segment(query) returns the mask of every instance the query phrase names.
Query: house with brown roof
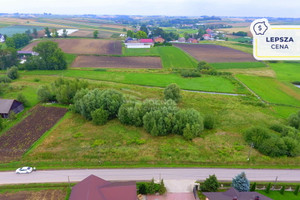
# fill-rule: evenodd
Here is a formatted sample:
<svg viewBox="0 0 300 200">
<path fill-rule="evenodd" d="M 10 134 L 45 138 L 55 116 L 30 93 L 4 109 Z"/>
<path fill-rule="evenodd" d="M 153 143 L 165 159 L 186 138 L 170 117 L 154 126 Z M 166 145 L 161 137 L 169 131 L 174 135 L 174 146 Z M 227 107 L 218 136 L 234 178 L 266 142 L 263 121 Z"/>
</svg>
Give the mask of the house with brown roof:
<svg viewBox="0 0 300 200">
<path fill-rule="evenodd" d="M 86 178 L 77 184 L 72 188 L 71 194 L 69 200 L 137 200 L 137 193 L 136 184 L 134 181 L 126 182 L 110 182 L 100 178 L 94 175 L 91 175 Z"/>
<path fill-rule="evenodd" d="M 154 42 L 157 43 L 162 43 L 166 40 L 161 37 L 154 37 Z"/>
<path fill-rule="evenodd" d="M 261 194 L 256 192 L 240 192 L 234 188 L 230 188 L 230 189 L 224 192 L 203 192 L 203 196 L 204 194 L 206 196 L 206 200 L 272 200 L 272 199 Z"/>
<path fill-rule="evenodd" d="M 3 118 L 8 118 L 10 113 L 13 112 L 17 114 L 18 113 L 24 110 L 24 107 L 22 103 L 16 100 L 10 99 L 0 99 L 0 116 Z"/>
</svg>

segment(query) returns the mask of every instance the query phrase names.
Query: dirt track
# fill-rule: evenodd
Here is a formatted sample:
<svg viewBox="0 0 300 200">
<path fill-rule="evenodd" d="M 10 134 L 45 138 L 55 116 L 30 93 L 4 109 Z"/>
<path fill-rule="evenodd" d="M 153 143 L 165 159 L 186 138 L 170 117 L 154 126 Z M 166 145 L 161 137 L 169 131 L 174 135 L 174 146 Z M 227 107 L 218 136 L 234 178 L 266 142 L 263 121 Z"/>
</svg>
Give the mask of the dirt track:
<svg viewBox="0 0 300 200">
<path fill-rule="evenodd" d="M 217 62 L 256 62 L 256 61 L 252 55 L 241 51 L 230 48 L 217 45 L 205 44 L 196 44 L 198 45 L 192 44 L 175 44 L 173 45 L 182 49 L 198 60 L 200 61 L 204 60 L 204 61 L 212 63 Z"/>
<path fill-rule="evenodd" d="M 113 40 L 88 39 L 56 39 L 51 41 L 57 42 L 59 46 L 64 52 L 74 54 L 88 54 L 107 55 L 121 55 L 122 53 L 122 46 L 121 41 Z M 21 49 L 24 51 L 31 51 L 33 47 L 37 45 L 37 44 L 42 41 L 36 41 Z"/>
<path fill-rule="evenodd" d="M 159 57 L 120 57 L 100 56 L 78 56 L 72 65 L 72 67 L 86 67 L 107 68 L 162 68 L 161 61 Z"/>
</svg>

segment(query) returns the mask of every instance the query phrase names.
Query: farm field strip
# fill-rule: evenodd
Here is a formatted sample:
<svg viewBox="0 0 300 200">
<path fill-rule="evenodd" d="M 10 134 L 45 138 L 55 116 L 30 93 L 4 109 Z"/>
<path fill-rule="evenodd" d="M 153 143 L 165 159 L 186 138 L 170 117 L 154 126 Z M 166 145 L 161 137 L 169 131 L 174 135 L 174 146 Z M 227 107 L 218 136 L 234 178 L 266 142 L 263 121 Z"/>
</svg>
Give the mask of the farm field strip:
<svg viewBox="0 0 300 200">
<path fill-rule="evenodd" d="M 210 63 L 210 65 L 214 68 L 218 70 L 227 69 L 241 69 L 258 68 L 262 68 L 267 66 L 264 63 L 260 62 L 230 62 L 228 63 Z"/>
<path fill-rule="evenodd" d="M 209 44 L 183 44 L 177 43 L 173 45 L 180 48 L 183 50 L 188 53 L 192 56 L 199 61 L 203 60 L 207 62 L 213 63 L 222 62 L 256 62 L 256 61 L 253 57 L 253 56 L 241 51 L 226 47 L 217 45 Z"/>
<path fill-rule="evenodd" d="M 1 162 L 14 160 L 20 158 L 34 143 L 37 140 L 61 118 L 68 110 L 64 108 L 50 107 L 37 106 L 30 110 L 31 114 L 19 123 L 0 136 L 0 154 Z"/>
<path fill-rule="evenodd" d="M 80 68 L 85 67 L 106 68 L 148 68 L 153 69 L 162 68 L 161 63 L 161 61 L 159 57 L 119 57 L 99 56 L 78 56 L 73 63 L 71 67 L 76 67 Z"/>
<path fill-rule="evenodd" d="M 240 75 L 236 75 L 239 79 L 264 100 L 270 103 L 272 103 L 281 105 L 285 105 L 298 106 L 299 108 L 300 102 L 300 93 L 297 92 L 297 88 L 294 89 L 275 79 L 270 77 L 263 77 L 246 75 L 238 74 Z"/>
<path fill-rule="evenodd" d="M 24 75 L 53 75 L 69 77 L 82 78 L 94 80 L 107 81 L 121 83 L 139 85 L 148 86 L 165 87 L 170 84 L 174 83 L 178 84 L 181 89 L 213 92 L 232 93 L 239 93 L 244 94 L 249 92 L 244 88 L 238 88 L 228 79 L 224 77 L 216 76 L 203 76 L 199 78 L 183 78 L 178 74 L 168 73 L 170 74 L 152 73 L 119 72 L 107 71 L 91 71 L 79 70 L 49 71 L 30 71 L 24 72 Z"/>
<path fill-rule="evenodd" d="M 89 39 L 57 39 L 53 40 L 50 40 L 56 42 L 57 42 L 59 46 L 65 53 L 76 54 L 95 54 L 102 55 L 106 54 L 107 55 L 121 55 L 122 53 L 122 46 L 121 41 L 113 40 L 109 40 Z M 42 40 L 40 41 L 36 41 L 28 45 L 21 50 L 27 51 L 31 51 L 34 46 L 41 42 L 46 40 Z"/>
</svg>

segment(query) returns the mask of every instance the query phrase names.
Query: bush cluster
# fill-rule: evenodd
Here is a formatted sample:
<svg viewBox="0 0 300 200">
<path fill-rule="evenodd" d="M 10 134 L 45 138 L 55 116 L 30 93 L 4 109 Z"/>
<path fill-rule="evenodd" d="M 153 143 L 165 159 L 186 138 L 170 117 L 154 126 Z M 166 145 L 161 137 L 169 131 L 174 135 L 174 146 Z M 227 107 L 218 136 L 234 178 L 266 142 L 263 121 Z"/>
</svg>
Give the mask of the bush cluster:
<svg viewBox="0 0 300 200">
<path fill-rule="evenodd" d="M 200 188 L 202 192 L 217 192 L 220 186 L 220 183 L 218 181 L 216 176 L 214 175 L 209 175 L 209 178 L 205 178 L 207 179 L 202 183 L 201 182 Z"/>
<path fill-rule="evenodd" d="M 115 90 L 109 89 L 104 90 L 100 90 L 96 88 L 97 89 L 90 90 L 86 89 L 82 89 L 76 93 L 75 97 L 74 98 L 74 103 L 73 110 L 78 113 L 79 113 L 89 120 L 93 120 L 98 123 L 101 124 L 105 123 L 105 118 L 108 119 L 112 119 L 116 117 L 118 113 L 120 106 L 123 104 L 124 100 L 123 94 Z M 99 118 L 97 119 L 93 118 L 93 116 Z M 97 109 L 102 109 L 100 110 Z"/>
<path fill-rule="evenodd" d="M 201 74 L 204 74 L 216 76 L 222 76 L 220 75 L 229 76 L 233 74 L 229 72 L 219 72 L 216 70 L 206 62 L 204 61 L 200 61 L 196 69 L 184 69 L 180 70 L 180 75 L 183 77 L 201 77 Z"/>
<path fill-rule="evenodd" d="M 300 111 L 298 111 L 298 113 L 290 115 L 290 117 L 288 119 L 288 124 L 293 127 L 297 129 L 300 129 Z"/>
<path fill-rule="evenodd" d="M 9 77 L 5 75 L 6 76 L 0 76 L 0 83 L 10 83 L 12 81 Z"/>
<path fill-rule="evenodd" d="M 18 68 L 15 66 L 13 66 L 7 69 L 7 77 L 13 80 L 17 79 L 19 77 Z"/>
<path fill-rule="evenodd" d="M 261 127 L 253 127 L 247 130 L 244 135 L 245 139 L 248 143 L 252 143 L 257 150 L 266 155 L 273 157 L 285 156 L 294 157 L 300 155 L 300 133 L 294 128 L 282 125 L 273 125 L 269 129 Z"/>
<path fill-rule="evenodd" d="M 82 81 L 77 79 L 72 80 L 62 79 L 64 78 L 60 78 L 56 80 L 50 85 L 44 85 L 40 86 L 37 92 L 38 96 L 38 99 L 42 102 L 57 101 L 58 103 L 65 104 L 69 104 L 73 103 L 73 99 L 77 91 L 83 88 L 87 88 L 88 84 L 86 81 Z"/>
<path fill-rule="evenodd" d="M 154 179 L 152 179 L 151 182 L 138 182 L 137 185 L 137 193 L 140 194 L 144 194 L 144 195 L 148 194 L 152 194 L 159 193 L 161 195 L 165 193 L 166 192 L 166 188 L 164 184 L 163 179 L 162 179 L 160 183 L 154 183 Z"/>
<path fill-rule="evenodd" d="M 164 101 L 154 100 L 147 100 L 143 102 L 136 101 L 124 103 L 119 110 L 118 117 L 121 123 L 129 125 L 139 126 L 143 126 L 148 133 L 155 136 L 167 135 L 173 133 L 177 134 L 182 135 L 187 139 L 192 139 L 200 135 L 204 128 L 203 125 L 203 119 L 199 112 L 193 109 L 178 109 L 176 103 L 171 100 Z"/>
</svg>

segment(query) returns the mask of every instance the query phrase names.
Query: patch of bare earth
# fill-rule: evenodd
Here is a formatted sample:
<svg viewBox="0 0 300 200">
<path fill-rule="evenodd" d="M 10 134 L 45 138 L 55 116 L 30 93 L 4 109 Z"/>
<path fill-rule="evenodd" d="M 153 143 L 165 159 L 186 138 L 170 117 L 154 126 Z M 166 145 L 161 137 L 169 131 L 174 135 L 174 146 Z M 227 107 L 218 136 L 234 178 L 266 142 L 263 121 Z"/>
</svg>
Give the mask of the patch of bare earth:
<svg viewBox="0 0 300 200">
<path fill-rule="evenodd" d="M 180 48 L 183 50 L 188 53 L 195 58 L 200 61 L 204 61 L 212 63 L 219 62 L 256 62 L 256 61 L 252 55 L 241 51 L 226 47 L 217 45 L 207 44 L 175 44 L 173 45 Z"/>
<path fill-rule="evenodd" d="M 64 200 L 66 196 L 66 192 L 62 190 L 43 190 L 41 191 L 21 191 L 17 192 L 0 194 L 0 200 Z"/>
<path fill-rule="evenodd" d="M 86 67 L 105 68 L 162 68 L 161 61 L 159 57 L 119 57 L 99 56 L 78 56 L 74 62 L 73 61 L 72 67 Z"/>
<path fill-rule="evenodd" d="M 51 41 L 57 42 L 59 46 L 65 53 L 78 54 L 88 54 L 107 55 L 121 55 L 122 53 L 122 46 L 121 41 L 113 40 L 88 39 L 57 39 Z M 24 51 L 31 51 L 34 46 L 43 41 L 36 41 L 21 49 Z"/>
</svg>

